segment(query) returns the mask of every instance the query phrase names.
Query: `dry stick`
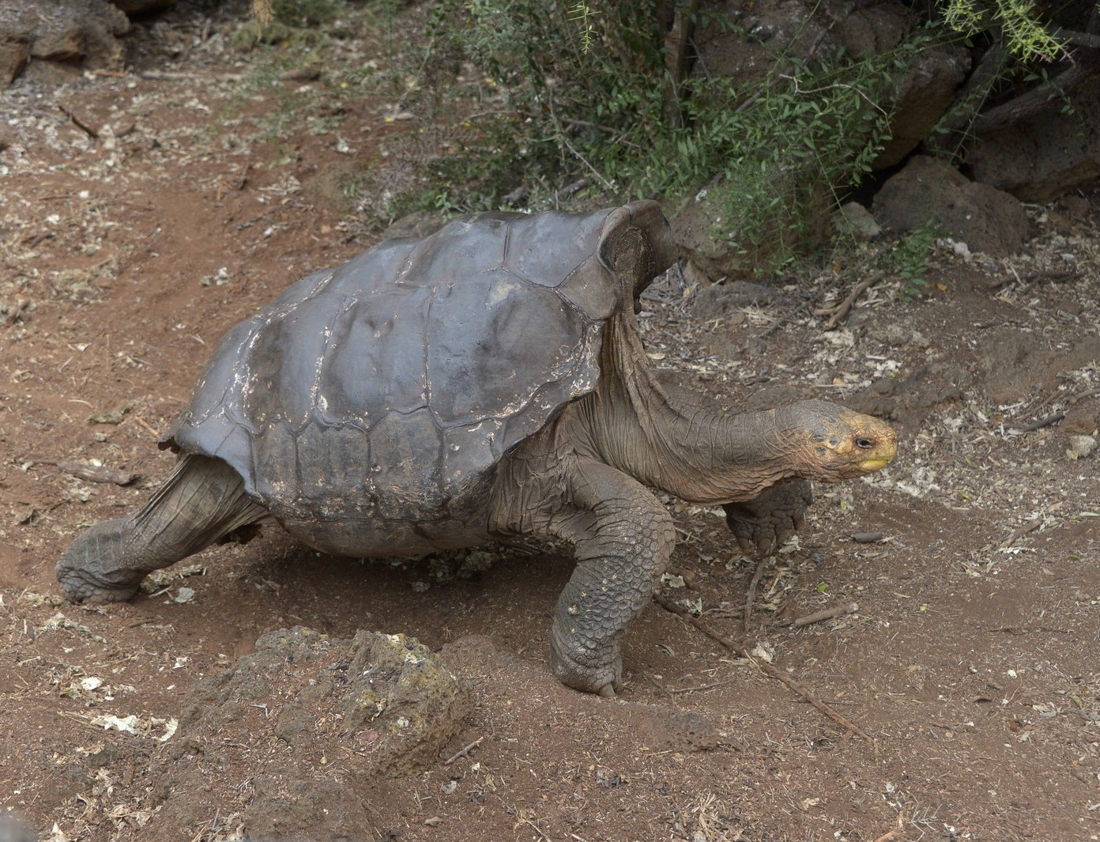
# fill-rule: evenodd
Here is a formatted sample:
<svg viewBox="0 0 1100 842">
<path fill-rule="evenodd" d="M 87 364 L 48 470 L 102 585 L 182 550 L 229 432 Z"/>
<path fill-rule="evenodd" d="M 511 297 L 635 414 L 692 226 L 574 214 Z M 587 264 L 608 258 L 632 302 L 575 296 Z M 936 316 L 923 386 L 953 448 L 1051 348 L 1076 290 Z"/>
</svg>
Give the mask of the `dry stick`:
<svg viewBox="0 0 1100 842">
<path fill-rule="evenodd" d="M 459 757 L 468 756 L 468 752 L 474 748 L 480 745 L 484 738 L 483 736 L 467 745 L 451 757 L 445 761 L 444 765 L 452 765 Z"/>
<path fill-rule="evenodd" d="M 111 483 L 123 486 L 128 485 L 138 478 L 138 474 L 119 470 L 103 466 L 95 466 L 68 460 L 52 460 L 32 458 L 29 461 L 36 465 L 51 465 L 57 467 L 60 471 L 90 482 Z"/>
<path fill-rule="evenodd" d="M 84 480 L 100 483 L 110 483 L 125 486 L 133 482 L 138 476 L 137 474 L 110 468 L 105 466 L 92 466 L 68 460 L 59 460 L 54 463 L 59 470 Z"/>
<path fill-rule="evenodd" d="M 835 306 L 814 311 L 814 315 L 830 315 L 829 319 L 824 326 L 825 330 L 835 329 L 842 318 L 847 315 L 855 301 L 866 290 L 883 278 L 884 272 L 878 271 L 873 273 L 859 283 L 847 297 L 839 304 Z"/>
<path fill-rule="evenodd" d="M 142 78 L 154 80 L 196 81 L 200 82 L 209 81 L 241 81 L 246 78 L 245 74 L 235 73 L 212 73 L 208 74 L 170 71 L 143 71 L 137 74 Z"/>
<path fill-rule="evenodd" d="M 743 615 L 743 622 L 744 630 L 747 634 L 750 629 L 750 624 L 753 604 L 755 597 L 755 593 L 765 565 L 769 557 L 765 555 L 758 563 L 746 595 L 746 600 Z"/>
<path fill-rule="evenodd" d="M 551 842 L 550 838 L 535 824 L 529 819 L 521 816 L 522 821 L 527 824 L 537 832 L 543 839 L 547 840 L 547 842 Z"/>
<path fill-rule="evenodd" d="M 1002 543 L 1000 548 L 1003 549 L 1010 547 L 1020 538 L 1029 533 L 1036 530 L 1041 526 L 1043 521 L 1040 518 L 1027 523 L 1018 529 L 1007 539 Z"/>
<path fill-rule="evenodd" d="M 62 105 L 58 104 L 58 108 L 68 117 L 73 124 L 83 131 L 93 139 L 98 139 L 99 135 L 98 131 L 82 122 L 71 110 Z"/>
<path fill-rule="evenodd" d="M 1033 432 L 1061 421 L 1065 418 L 1065 413 L 1060 411 L 1051 414 L 1040 420 L 1021 428 L 1022 433 Z"/>
<path fill-rule="evenodd" d="M 858 603 L 852 603 L 839 605 L 795 619 L 792 623 L 792 628 L 799 628 L 807 625 L 832 619 L 847 614 L 856 613 L 859 609 Z"/>
<path fill-rule="evenodd" d="M 670 694 L 681 694 L 693 692 L 709 690 L 735 682 L 738 679 L 729 679 L 710 683 L 705 685 L 682 688 L 668 689 L 665 691 Z"/>
<path fill-rule="evenodd" d="M 733 641 L 711 629 L 698 618 L 694 617 L 684 609 L 670 602 L 661 593 L 655 593 L 654 598 L 662 607 L 686 620 L 707 636 L 744 658 L 773 678 L 779 680 L 825 715 L 848 731 L 859 736 L 872 746 L 877 761 L 879 748 L 873 739 L 807 690 L 797 682 L 769 663 L 752 657 L 746 648 L 740 646 Z"/>
<path fill-rule="evenodd" d="M 160 433 L 139 417 L 134 416 L 134 420 L 141 426 L 156 437 L 160 438 Z"/>
<path fill-rule="evenodd" d="M 1034 116 L 1052 105 L 1054 101 L 1067 95 L 1100 73 L 1100 60 L 1086 53 L 1072 66 L 1058 76 L 1005 103 L 978 115 L 973 122 L 973 133 L 979 136 L 987 136 L 1000 131 L 1028 117 Z"/>
</svg>

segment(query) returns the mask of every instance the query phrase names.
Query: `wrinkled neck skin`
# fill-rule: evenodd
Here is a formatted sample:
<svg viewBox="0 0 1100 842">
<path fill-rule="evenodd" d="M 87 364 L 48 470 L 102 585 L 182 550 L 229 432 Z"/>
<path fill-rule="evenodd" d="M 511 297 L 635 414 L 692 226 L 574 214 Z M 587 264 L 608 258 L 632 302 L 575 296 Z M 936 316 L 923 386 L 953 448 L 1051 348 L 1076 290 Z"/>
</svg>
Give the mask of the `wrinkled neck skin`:
<svg viewBox="0 0 1100 842">
<path fill-rule="evenodd" d="M 666 392 L 652 375 L 631 314 L 617 314 L 607 325 L 601 360 L 602 376 L 597 390 L 572 406 L 562 422 L 572 428 L 567 434 L 579 449 L 591 449 L 591 456 L 637 478 L 640 482 L 696 504 L 713 505 L 752 499 L 771 486 L 800 475 L 799 446 L 805 446 L 805 439 L 789 427 L 784 408 L 752 413 L 717 412 L 703 406 L 708 402 L 701 396 Z"/>
</svg>

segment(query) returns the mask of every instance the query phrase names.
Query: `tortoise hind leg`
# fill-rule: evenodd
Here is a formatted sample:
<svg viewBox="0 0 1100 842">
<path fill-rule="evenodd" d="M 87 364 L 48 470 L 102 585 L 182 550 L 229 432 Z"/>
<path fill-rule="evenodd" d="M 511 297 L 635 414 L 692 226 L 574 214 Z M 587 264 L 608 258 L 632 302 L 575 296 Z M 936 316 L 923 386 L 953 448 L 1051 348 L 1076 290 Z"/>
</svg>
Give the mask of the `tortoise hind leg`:
<svg viewBox="0 0 1100 842">
<path fill-rule="evenodd" d="M 171 474 L 143 507 L 123 518 L 98 523 L 76 538 L 58 561 L 56 575 L 66 596 L 75 603 L 90 600 L 102 602 L 127 600 L 135 594 L 143 578 L 150 572 L 170 565 L 205 548 L 232 531 L 267 517 L 268 511 L 245 493 L 242 478 L 222 460 L 186 453 Z"/>
</svg>

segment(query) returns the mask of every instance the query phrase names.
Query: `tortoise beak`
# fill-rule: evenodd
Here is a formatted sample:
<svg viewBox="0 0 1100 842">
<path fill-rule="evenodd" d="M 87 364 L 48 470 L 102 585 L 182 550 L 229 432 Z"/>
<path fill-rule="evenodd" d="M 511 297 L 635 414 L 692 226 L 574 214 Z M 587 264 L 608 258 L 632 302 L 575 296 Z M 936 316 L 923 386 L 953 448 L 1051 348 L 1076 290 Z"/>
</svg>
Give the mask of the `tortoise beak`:
<svg viewBox="0 0 1100 842">
<path fill-rule="evenodd" d="M 886 466 L 893 459 L 892 455 L 890 458 L 874 459 L 865 460 L 859 463 L 859 466 L 861 470 L 867 473 L 872 473 L 880 470 Z"/>
<path fill-rule="evenodd" d="M 866 473 L 872 473 L 881 470 L 895 458 L 897 450 L 896 434 L 894 430 L 886 425 L 882 425 L 882 429 L 875 438 L 873 446 L 868 454 L 868 458 L 861 460 L 857 463 L 860 469 Z"/>
</svg>

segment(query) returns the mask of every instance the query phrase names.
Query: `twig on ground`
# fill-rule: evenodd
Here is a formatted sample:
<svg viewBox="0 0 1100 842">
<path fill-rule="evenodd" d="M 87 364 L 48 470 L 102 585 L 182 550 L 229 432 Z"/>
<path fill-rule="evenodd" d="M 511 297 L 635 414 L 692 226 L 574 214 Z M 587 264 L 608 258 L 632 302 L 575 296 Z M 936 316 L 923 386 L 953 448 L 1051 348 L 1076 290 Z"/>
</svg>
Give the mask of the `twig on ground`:
<svg viewBox="0 0 1100 842">
<path fill-rule="evenodd" d="M 642 675 L 654 685 L 662 694 L 667 696 L 672 694 L 664 685 L 648 672 L 642 671 Z M 686 691 L 678 691 L 682 693 Z"/>
<path fill-rule="evenodd" d="M 9 327 L 22 317 L 22 313 L 31 303 L 29 299 L 19 299 L 14 306 L 13 305 L 3 320 L 2 326 Z"/>
<path fill-rule="evenodd" d="M 139 478 L 138 474 L 102 466 L 95 466 L 64 459 L 58 460 L 40 459 L 32 457 L 27 462 L 36 465 L 48 465 L 57 467 L 60 471 L 90 482 L 111 483 L 123 486 L 127 485 Z"/>
<path fill-rule="evenodd" d="M 521 820 L 535 830 L 543 839 L 547 840 L 547 842 L 551 842 L 550 838 L 534 823 L 528 818 L 524 816 L 521 816 Z"/>
<path fill-rule="evenodd" d="M 451 765 L 458 759 L 464 756 L 468 756 L 468 752 L 474 748 L 479 746 L 485 737 L 482 736 L 464 747 L 451 757 L 445 761 L 444 765 Z"/>
<path fill-rule="evenodd" d="M 159 433 L 147 423 L 137 416 L 134 416 L 134 420 L 141 426 L 158 438 L 160 437 L 160 433 Z"/>
<path fill-rule="evenodd" d="M 768 559 L 767 555 L 759 561 L 747 591 L 743 617 L 743 626 L 746 633 L 750 632 L 750 627 L 752 608 L 755 597 L 755 593 L 765 565 Z"/>
<path fill-rule="evenodd" d="M 851 723 L 828 705 L 816 697 L 800 684 L 769 663 L 753 658 L 746 650 L 741 654 L 764 671 L 768 675 L 786 684 L 789 688 L 843 728 L 865 740 L 873 749 L 876 760 L 878 759 L 878 747 L 874 740 L 857 726 Z"/>
<path fill-rule="evenodd" d="M 1023 276 L 1023 280 L 1026 286 L 1030 286 L 1040 280 L 1052 283 L 1059 283 L 1071 281 L 1075 281 L 1079 278 L 1081 273 L 1076 269 L 1058 271 L 1048 270 L 1038 270 L 1027 273 Z"/>
<path fill-rule="evenodd" d="M 686 620 L 707 636 L 744 658 L 769 676 L 781 682 L 847 731 L 856 735 L 865 740 L 873 749 L 877 761 L 879 748 L 873 739 L 803 687 L 796 681 L 768 662 L 753 657 L 747 647 L 739 645 L 730 639 L 713 630 L 699 618 L 694 617 L 684 609 L 671 602 L 658 592 L 654 594 L 654 598 L 662 607 Z"/>
<path fill-rule="evenodd" d="M 843 318 L 847 315 L 854 303 L 861 294 L 884 277 L 884 272 L 876 271 L 863 280 L 859 282 L 849 295 L 838 304 L 833 306 L 814 310 L 814 315 L 830 317 L 824 326 L 825 331 L 835 329 Z"/>
<path fill-rule="evenodd" d="M 128 485 L 138 478 L 138 474 L 102 466 L 94 466 L 67 460 L 57 460 L 56 462 L 43 464 L 54 464 L 60 470 L 71 475 L 91 482 L 116 484 L 122 486 Z"/>
<path fill-rule="evenodd" d="M 1039 528 L 1043 523 L 1042 519 L 1038 518 L 1025 524 L 1019 528 L 1007 539 L 1001 544 L 1000 548 L 1005 549 L 1011 546 L 1020 538 Z"/>
<path fill-rule="evenodd" d="M 98 131 L 84 123 L 69 109 L 58 103 L 58 108 L 66 115 L 75 126 L 85 132 L 92 139 L 98 139 L 99 135 Z"/>
<path fill-rule="evenodd" d="M 683 618 L 709 637 L 737 654 L 741 654 L 742 650 L 741 645 L 731 639 L 713 630 L 698 618 L 694 617 L 685 609 L 668 600 L 664 595 L 658 592 L 654 594 L 654 599 L 667 610 Z"/>
<path fill-rule="evenodd" d="M 154 80 L 189 81 L 207 82 L 212 81 L 242 81 L 246 78 L 246 74 L 236 73 L 195 73 L 171 71 L 150 71 L 141 71 L 137 75 L 142 78 Z"/>
<path fill-rule="evenodd" d="M 705 685 L 682 688 L 666 689 L 669 694 L 681 694 L 693 692 L 697 692 L 709 690 L 735 682 L 738 679 L 734 678 L 715 682 Z"/>
<path fill-rule="evenodd" d="M 1033 423 L 1020 428 L 1020 431 L 1024 433 L 1035 431 L 1059 422 L 1065 418 L 1065 413 L 1060 411 L 1051 414 Z"/>
<path fill-rule="evenodd" d="M 792 628 L 799 628 L 807 625 L 832 619 L 847 614 L 856 613 L 859 609 L 858 603 L 851 603 L 838 605 L 795 619 L 792 623 Z"/>
</svg>

